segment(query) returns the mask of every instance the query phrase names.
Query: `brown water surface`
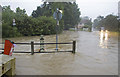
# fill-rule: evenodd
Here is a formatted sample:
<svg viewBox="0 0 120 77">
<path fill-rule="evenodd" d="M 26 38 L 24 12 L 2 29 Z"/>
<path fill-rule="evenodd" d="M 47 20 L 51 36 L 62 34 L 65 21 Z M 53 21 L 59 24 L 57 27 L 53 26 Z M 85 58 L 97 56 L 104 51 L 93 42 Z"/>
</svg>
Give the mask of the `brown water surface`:
<svg viewBox="0 0 120 77">
<path fill-rule="evenodd" d="M 16 57 L 16 74 L 19 75 L 117 75 L 118 73 L 118 35 L 110 32 L 106 33 L 107 34 L 100 32 L 93 32 L 71 31 L 65 31 L 61 34 L 59 34 L 59 42 L 71 42 L 75 39 L 77 43 L 76 54 L 73 54 L 69 52 L 61 53 L 45 53 L 43 54 L 37 53 L 33 55 L 27 54 L 15 54 L 14 52 L 13 56 Z M 38 36 L 33 36 L 31 37 L 26 37 L 12 38 L 8 38 L 16 42 L 29 42 L 33 41 L 35 42 L 39 42 L 40 37 Z M 24 46 L 26 45 L 20 46 L 22 45 L 17 45 L 15 49 L 16 50 L 23 51 L 27 51 L 25 52 L 31 51 L 30 48 L 31 50 L 30 46 Z M 55 42 L 55 35 L 47 35 L 49 36 L 44 36 L 45 40 L 45 42 Z M 62 50 L 70 50 L 72 49 L 72 45 L 59 45 L 59 49 Z M 53 50 L 55 49 L 55 45 L 46 45 L 45 48 L 45 50 Z M 35 46 L 35 51 L 38 52 L 39 50 L 39 46 Z"/>
</svg>

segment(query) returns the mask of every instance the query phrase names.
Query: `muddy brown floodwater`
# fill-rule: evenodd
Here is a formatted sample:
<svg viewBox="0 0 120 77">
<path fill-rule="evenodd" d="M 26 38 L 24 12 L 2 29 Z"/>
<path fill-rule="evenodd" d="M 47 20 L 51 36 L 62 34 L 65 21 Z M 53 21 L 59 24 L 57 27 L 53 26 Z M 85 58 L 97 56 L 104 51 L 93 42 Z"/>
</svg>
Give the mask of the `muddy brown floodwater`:
<svg viewBox="0 0 120 77">
<path fill-rule="evenodd" d="M 37 53 L 33 55 L 27 54 L 15 54 L 14 52 L 13 56 L 16 57 L 16 74 L 19 75 L 118 75 L 118 35 L 114 33 L 108 32 L 104 37 L 102 32 L 98 32 L 98 31 L 93 32 L 73 31 L 65 31 L 61 34 L 59 34 L 59 42 L 72 42 L 72 40 L 76 40 L 77 42 L 76 54 L 73 54 L 69 52 L 59 53 Z M 11 39 L 12 41 L 19 42 L 29 42 L 33 41 L 35 42 L 39 42 L 40 37 L 38 36 L 33 36 L 31 37 L 26 37 L 12 38 L 8 38 Z M 17 45 L 15 49 L 15 50 L 24 51 L 30 51 L 30 46 L 18 45 Z M 55 42 L 55 35 L 51 35 L 47 36 L 44 36 L 45 40 L 45 42 Z M 62 50 L 71 50 L 72 45 L 59 45 L 59 49 Z M 53 50 L 55 49 L 55 45 L 46 45 L 45 48 L 47 50 Z M 39 46 L 35 46 L 35 50 L 36 52 L 39 51 Z"/>
</svg>

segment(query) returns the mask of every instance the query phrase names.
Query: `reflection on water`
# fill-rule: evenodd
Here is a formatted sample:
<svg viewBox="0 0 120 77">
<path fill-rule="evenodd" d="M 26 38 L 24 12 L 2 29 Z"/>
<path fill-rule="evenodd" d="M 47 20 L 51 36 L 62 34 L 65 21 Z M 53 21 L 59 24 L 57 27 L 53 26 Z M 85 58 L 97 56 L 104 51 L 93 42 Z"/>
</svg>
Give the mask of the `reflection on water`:
<svg viewBox="0 0 120 77">
<path fill-rule="evenodd" d="M 100 47 L 103 48 L 108 48 L 108 31 L 107 30 L 105 31 L 101 30 L 100 35 Z"/>
</svg>

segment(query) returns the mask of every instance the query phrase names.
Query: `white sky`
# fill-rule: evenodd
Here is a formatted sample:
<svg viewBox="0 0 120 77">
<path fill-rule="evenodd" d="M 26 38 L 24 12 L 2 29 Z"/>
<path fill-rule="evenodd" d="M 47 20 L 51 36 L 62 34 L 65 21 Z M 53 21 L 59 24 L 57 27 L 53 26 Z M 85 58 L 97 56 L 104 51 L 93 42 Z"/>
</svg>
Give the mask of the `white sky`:
<svg viewBox="0 0 120 77">
<path fill-rule="evenodd" d="M 98 16 L 100 15 L 105 16 L 109 14 L 112 14 L 117 15 L 118 13 L 118 1 L 120 0 L 76 0 L 76 4 L 77 3 L 79 7 L 81 12 L 81 16 L 83 17 L 84 16 L 89 16 L 89 17 L 94 19 Z M 18 7 L 19 7 L 26 10 L 27 14 L 30 15 L 31 15 L 32 11 L 35 10 L 36 10 L 37 6 L 38 6 L 42 3 L 41 0 L 0 0 L 0 5 L 4 6 L 6 5 L 10 5 L 12 10 L 14 10 Z"/>
</svg>

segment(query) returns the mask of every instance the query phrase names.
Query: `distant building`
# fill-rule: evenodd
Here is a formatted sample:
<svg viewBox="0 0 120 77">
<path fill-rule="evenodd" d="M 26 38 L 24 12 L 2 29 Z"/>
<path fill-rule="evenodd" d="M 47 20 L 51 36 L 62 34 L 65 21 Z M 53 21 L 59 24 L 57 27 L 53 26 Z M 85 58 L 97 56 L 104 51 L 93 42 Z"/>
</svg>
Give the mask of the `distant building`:
<svg viewBox="0 0 120 77">
<path fill-rule="evenodd" d="M 84 17 L 83 16 L 80 22 L 77 26 L 77 29 L 83 28 L 85 26 L 85 22 L 86 23 L 90 20 L 92 20 L 87 16 Z"/>
<path fill-rule="evenodd" d="M 84 23 L 79 23 L 77 26 L 78 29 L 83 28 L 85 26 Z"/>
</svg>

